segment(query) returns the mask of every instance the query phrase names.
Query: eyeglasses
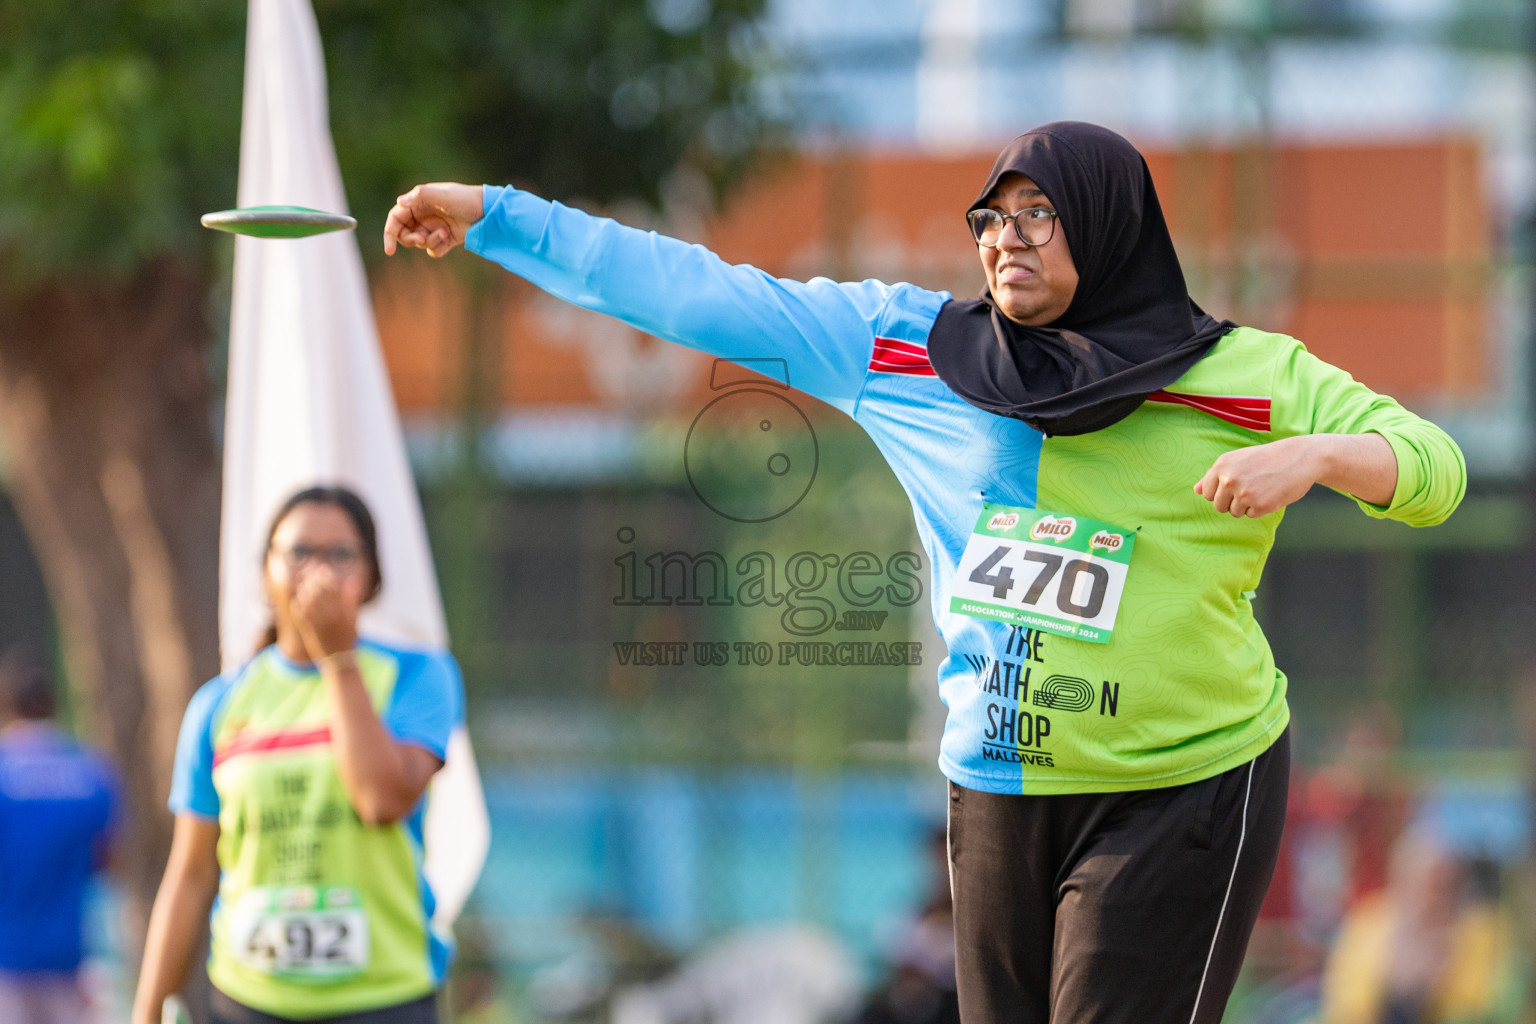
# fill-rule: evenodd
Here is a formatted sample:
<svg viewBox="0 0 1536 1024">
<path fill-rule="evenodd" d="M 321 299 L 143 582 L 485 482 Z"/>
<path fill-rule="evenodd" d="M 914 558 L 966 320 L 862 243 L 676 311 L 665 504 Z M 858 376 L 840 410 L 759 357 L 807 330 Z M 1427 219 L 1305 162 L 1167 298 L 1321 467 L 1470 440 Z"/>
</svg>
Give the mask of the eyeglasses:
<svg viewBox="0 0 1536 1024">
<path fill-rule="evenodd" d="M 966 217 L 977 245 L 996 247 L 1001 240 L 1003 228 L 1007 221 L 1012 220 L 1017 237 L 1025 245 L 1031 247 L 1043 246 L 1052 239 L 1058 215 L 1056 211 L 1043 207 L 1033 207 L 1005 216 L 995 209 L 985 208 L 970 211 Z"/>
<path fill-rule="evenodd" d="M 307 563 L 322 563 L 339 572 L 349 571 L 357 566 L 362 560 L 362 553 L 356 548 L 345 546 L 323 547 L 313 547 L 301 544 L 296 544 L 284 549 L 273 548 L 273 553 L 285 561 L 290 568 L 296 568 Z"/>
</svg>

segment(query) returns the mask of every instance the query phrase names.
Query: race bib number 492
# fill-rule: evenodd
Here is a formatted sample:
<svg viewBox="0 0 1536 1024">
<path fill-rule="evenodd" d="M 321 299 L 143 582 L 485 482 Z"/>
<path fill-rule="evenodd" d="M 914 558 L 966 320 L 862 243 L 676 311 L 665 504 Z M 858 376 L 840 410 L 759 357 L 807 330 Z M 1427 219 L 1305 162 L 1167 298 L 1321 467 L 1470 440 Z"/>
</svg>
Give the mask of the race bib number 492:
<svg viewBox="0 0 1536 1024">
<path fill-rule="evenodd" d="M 233 909 L 230 924 L 230 940 L 235 958 L 255 969 L 282 977 L 299 978 L 339 977 L 357 973 L 367 968 L 369 956 L 368 922 L 355 890 L 345 887 L 291 886 L 259 888 L 246 893 Z"/>
<path fill-rule="evenodd" d="M 1110 642 L 1129 567 L 1136 532 L 1103 522 L 1041 510 L 985 504 L 962 558 L 953 583 L 950 611 L 1099 643 Z"/>
</svg>

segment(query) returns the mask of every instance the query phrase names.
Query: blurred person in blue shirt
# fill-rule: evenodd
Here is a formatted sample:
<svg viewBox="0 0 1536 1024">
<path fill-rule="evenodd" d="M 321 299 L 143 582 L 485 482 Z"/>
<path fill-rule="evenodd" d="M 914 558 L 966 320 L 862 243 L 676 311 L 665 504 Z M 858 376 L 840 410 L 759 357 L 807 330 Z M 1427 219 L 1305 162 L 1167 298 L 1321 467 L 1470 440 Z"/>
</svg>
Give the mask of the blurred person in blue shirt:
<svg viewBox="0 0 1536 1024">
<path fill-rule="evenodd" d="M 78 977 L 82 959 L 85 892 L 92 874 L 107 863 L 116 814 L 118 783 L 105 759 L 77 743 L 55 724 L 56 702 L 52 680 L 42 671 L 18 658 L 7 658 L 0 666 L 0 1021 L 11 1024 L 75 1024 L 87 1017 L 87 1002 Z"/>
</svg>

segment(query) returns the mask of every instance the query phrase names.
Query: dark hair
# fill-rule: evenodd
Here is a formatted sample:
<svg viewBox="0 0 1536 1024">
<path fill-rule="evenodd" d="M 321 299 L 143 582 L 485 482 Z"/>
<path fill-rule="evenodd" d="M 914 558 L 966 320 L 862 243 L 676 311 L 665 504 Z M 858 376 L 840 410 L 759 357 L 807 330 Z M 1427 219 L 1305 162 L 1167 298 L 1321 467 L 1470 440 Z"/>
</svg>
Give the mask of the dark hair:
<svg viewBox="0 0 1536 1024">
<path fill-rule="evenodd" d="M 309 504 L 329 505 L 341 509 L 351 520 L 360 540 L 365 558 L 371 570 L 372 582 L 364 601 L 376 597 L 382 587 L 382 579 L 375 522 L 363 499 L 350 489 L 339 486 L 313 486 L 297 492 L 289 497 L 277 510 L 270 523 L 262 556 L 264 561 L 271 548 L 274 536 L 284 519 L 300 505 Z M 277 641 L 276 625 L 268 627 L 258 647 L 263 648 Z"/>
<path fill-rule="evenodd" d="M 23 720 L 44 720 L 54 718 L 57 709 L 55 688 L 51 676 L 26 654 L 11 652 L 0 661 L 0 711 Z"/>
</svg>

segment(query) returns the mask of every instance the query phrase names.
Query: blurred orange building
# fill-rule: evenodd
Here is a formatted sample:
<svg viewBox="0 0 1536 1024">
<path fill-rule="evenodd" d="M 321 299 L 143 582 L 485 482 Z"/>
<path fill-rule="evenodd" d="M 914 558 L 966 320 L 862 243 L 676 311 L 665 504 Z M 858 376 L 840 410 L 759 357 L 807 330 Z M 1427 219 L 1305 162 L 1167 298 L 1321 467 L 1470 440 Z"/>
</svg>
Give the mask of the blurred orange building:
<svg viewBox="0 0 1536 1024">
<path fill-rule="evenodd" d="M 1147 156 L 1195 298 L 1213 314 L 1298 336 L 1314 351 L 1372 386 L 1407 400 L 1476 398 L 1488 384 L 1488 314 L 1493 239 L 1481 154 L 1470 139 L 1436 138 L 1398 143 L 1152 150 Z M 949 159 L 900 153 L 846 151 L 787 158 L 746 184 L 718 216 L 650 225 L 702 242 L 733 262 L 747 262 L 782 276 L 902 279 L 967 297 L 976 293 L 982 276 L 961 216 L 990 167 L 992 153 Z M 482 334 L 492 355 L 474 374 L 492 377 L 498 402 L 521 409 L 568 407 L 624 412 L 693 409 L 709 388 L 709 360 L 543 296 L 508 276 L 492 289 Z M 451 264 L 393 260 L 373 283 L 380 330 L 397 397 L 405 414 L 451 413 L 466 389 L 465 340 L 470 324 L 460 275 Z"/>
</svg>

